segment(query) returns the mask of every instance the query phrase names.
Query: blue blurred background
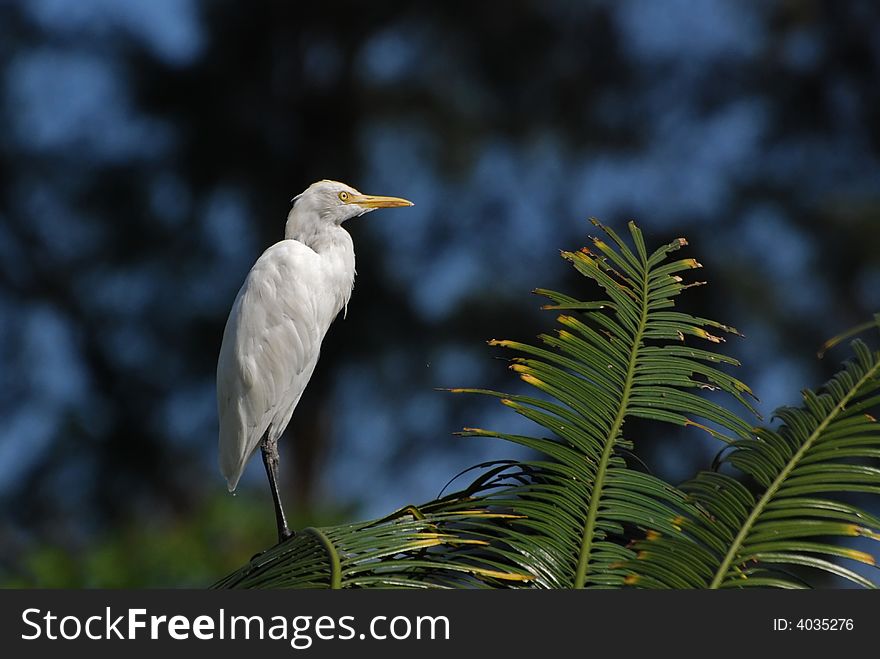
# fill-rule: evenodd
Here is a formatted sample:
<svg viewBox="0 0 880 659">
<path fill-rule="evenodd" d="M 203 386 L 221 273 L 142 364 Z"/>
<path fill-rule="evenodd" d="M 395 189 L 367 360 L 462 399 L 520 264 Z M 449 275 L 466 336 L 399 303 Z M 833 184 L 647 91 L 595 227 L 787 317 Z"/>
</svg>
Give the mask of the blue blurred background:
<svg viewBox="0 0 880 659">
<path fill-rule="evenodd" d="M 172 586 L 207 584 L 274 541 L 274 522 L 261 464 L 253 461 L 235 498 L 227 494 L 216 465 L 214 369 L 226 314 L 249 267 L 265 247 L 281 238 L 290 198 L 318 178 L 341 179 L 368 193 L 407 196 L 415 208 L 378 213 L 349 224 L 358 256 L 358 277 L 347 317 L 331 327 L 318 368 L 282 446 L 282 486 L 295 526 L 374 516 L 434 497 L 454 473 L 483 459 L 521 455 L 505 445 L 450 436 L 464 424 L 515 429 L 520 422 L 497 405 L 435 391 L 450 386 L 518 387 L 484 340 L 499 337 L 529 340 L 554 322 L 529 290 L 539 286 L 583 294 L 583 285 L 557 254 L 586 243 L 591 215 L 621 230 L 634 217 L 654 244 L 686 235 L 709 283 L 681 300 L 686 310 L 736 325 L 748 337 L 725 346 L 745 363 L 739 375 L 759 394 L 764 415 L 830 375 L 847 351 L 814 357 L 823 340 L 880 310 L 880 5 L 874 2 L 686 0 L 317 3 L 174 0 L 30 0 L 0 6 L 0 584 L 46 586 Z M 658 474 L 678 482 L 709 463 L 718 446 L 694 434 L 638 428 L 646 461 Z"/>
</svg>

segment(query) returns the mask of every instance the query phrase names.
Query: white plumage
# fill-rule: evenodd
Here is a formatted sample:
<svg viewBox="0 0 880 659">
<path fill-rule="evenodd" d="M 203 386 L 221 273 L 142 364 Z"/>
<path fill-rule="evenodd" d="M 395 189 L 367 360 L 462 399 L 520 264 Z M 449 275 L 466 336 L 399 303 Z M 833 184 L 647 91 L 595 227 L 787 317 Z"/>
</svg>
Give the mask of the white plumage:
<svg viewBox="0 0 880 659">
<path fill-rule="evenodd" d="M 332 321 L 347 304 L 354 286 L 355 256 L 351 237 L 341 223 L 377 208 L 413 205 L 401 198 L 363 195 L 345 184 L 326 180 L 315 183 L 297 197 L 288 217 L 284 239 L 266 250 L 251 269 L 234 302 L 226 324 L 217 367 L 217 391 L 220 428 L 219 445 L 220 469 L 233 492 L 250 457 L 261 446 L 272 489 L 281 540 L 288 535 L 275 480 L 278 460 L 277 445 L 318 362 L 321 343 Z"/>
</svg>

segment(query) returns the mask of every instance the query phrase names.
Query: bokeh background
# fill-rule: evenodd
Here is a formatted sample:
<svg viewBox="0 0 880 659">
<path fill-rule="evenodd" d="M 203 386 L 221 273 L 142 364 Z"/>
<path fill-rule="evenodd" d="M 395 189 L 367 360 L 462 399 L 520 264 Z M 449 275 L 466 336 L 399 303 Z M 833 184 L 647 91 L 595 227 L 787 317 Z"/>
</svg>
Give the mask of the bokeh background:
<svg viewBox="0 0 880 659">
<path fill-rule="evenodd" d="M 251 464 L 234 498 L 217 471 L 214 370 L 226 314 L 247 270 L 264 248 L 281 238 L 290 198 L 318 178 L 342 179 L 366 192 L 410 197 L 415 208 L 377 213 L 349 224 L 358 256 L 358 278 L 346 320 L 337 320 L 326 339 L 321 361 L 282 446 L 284 496 L 295 525 L 353 520 L 433 498 L 456 472 L 484 459 L 519 455 L 500 443 L 451 436 L 462 425 L 517 428 L 518 420 L 495 404 L 435 391 L 450 386 L 518 387 L 486 338 L 529 339 L 554 322 L 530 291 L 539 285 L 582 294 L 583 285 L 557 254 L 586 243 L 591 215 L 621 230 L 634 217 L 654 244 L 686 235 L 709 283 L 682 299 L 684 309 L 736 325 L 748 338 L 726 344 L 744 363 L 739 374 L 757 390 L 762 413 L 798 400 L 801 387 L 820 384 L 847 354 L 841 349 L 820 361 L 814 353 L 823 340 L 880 310 L 880 5 L 874 2 L 683 0 L 444 2 L 234 2 L 230 0 L 31 0 L 0 3 L 0 584 L 46 586 L 176 586 L 209 584 L 275 540 L 271 504 L 259 459 Z M 657 473 L 678 482 L 708 464 L 719 446 L 694 434 L 638 429 L 645 462 Z"/>
</svg>

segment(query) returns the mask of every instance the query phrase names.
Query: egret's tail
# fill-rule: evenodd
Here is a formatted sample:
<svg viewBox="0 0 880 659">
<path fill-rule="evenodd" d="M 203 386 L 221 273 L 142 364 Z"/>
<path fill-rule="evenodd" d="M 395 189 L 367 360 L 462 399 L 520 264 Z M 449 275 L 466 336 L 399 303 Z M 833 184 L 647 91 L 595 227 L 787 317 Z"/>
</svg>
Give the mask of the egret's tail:
<svg viewBox="0 0 880 659">
<path fill-rule="evenodd" d="M 250 454 L 245 429 L 239 424 L 224 423 L 221 418 L 219 441 L 219 463 L 221 474 L 227 479 L 228 492 L 234 492 L 237 486 Z"/>
<path fill-rule="evenodd" d="M 236 462 L 224 462 L 223 457 L 221 452 L 220 470 L 227 482 L 227 488 L 230 493 L 234 492 L 236 489 L 245 465 L 245 461 L 241 460 Z"/>
</svg>

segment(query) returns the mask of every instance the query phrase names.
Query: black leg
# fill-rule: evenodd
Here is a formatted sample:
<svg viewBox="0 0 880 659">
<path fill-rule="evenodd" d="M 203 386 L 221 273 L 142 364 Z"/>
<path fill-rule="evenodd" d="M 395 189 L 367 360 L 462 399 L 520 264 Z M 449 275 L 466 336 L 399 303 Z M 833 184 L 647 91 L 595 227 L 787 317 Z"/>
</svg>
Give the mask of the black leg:
<svg viewBox="0 0 880 659">
<path fill-rule="evenodd" d="M 261 451 L 266 472 L 269 480 L 275 511 L 279 539 L 279 543 L 295 535 L 288 527 L 286 519 L 281 502 L 277 481 L 278 477 L 278 468 L 280 459 L 277 444 L 277 439 L 273 441 L 268 441 L 268 431 L 261 444 Z"/>
</svg>

